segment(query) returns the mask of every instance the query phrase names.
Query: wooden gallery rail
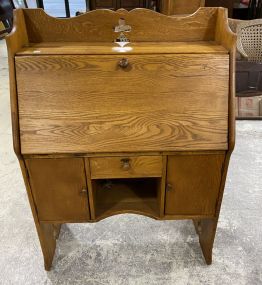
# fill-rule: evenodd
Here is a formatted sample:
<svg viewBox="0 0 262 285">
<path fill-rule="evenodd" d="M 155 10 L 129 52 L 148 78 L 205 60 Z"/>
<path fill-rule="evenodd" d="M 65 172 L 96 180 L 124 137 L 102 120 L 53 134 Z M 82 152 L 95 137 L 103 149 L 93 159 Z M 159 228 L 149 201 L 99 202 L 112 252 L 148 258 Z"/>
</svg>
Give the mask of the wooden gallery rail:
<svg viewBox="0 0 262 285">
<path fill-rule="evenodd" d="M 126 11 L 96 10 L 75 18 L 67 19 L 57 19 L 49 16 L 41 9 L 21 9 L 15 11 L 13 30 L 7 39 L 10 73 L 12 120 L 14 150 L 19 160 L 43 253 L 46 270 L 50 270 L 61 224 L 75 222 L 94 222 L 119 213 L 137 213 L 161 220 L 172 219 L 189 219 L 193 220 L 207 265 L 212 263 L 212 250 L 221 204 L 230 156 L 234 146 L 234 58 L 236 36 L 228 29 L 226 9 L 222 8 L 201 8 L 194 14 L 187 17 L 170 17 L 145 9 Z M 112 30 L 115 25 L 119 31 L 130 31 L 119 38 L 130 38 L 130 44 L 120 48 L 113 40 L 120 35 Z"/>
</svg>

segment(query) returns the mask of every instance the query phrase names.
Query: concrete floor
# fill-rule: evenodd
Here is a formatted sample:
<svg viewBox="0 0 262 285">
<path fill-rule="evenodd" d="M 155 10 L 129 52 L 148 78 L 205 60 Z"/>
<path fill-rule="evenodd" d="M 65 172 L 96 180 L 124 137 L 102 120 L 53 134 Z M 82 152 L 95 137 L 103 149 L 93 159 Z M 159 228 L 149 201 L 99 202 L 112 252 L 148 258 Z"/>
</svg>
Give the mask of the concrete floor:
<svg viewBox="0 0 262 285">
<path fill-rule="evenodd" d="M 51 272 L 45 272 L 39 244 L 29 206 L 18 163 L 12 149 L 12 143 L 10 121 L 8 78 L 8 72 L 5 43 L 0 40 L 0 227 L 0 284 L 8 285 L 45 284 L 81 284 L 96 285 L 100 284 L 125 285 L 140 285 L 147 284 L 154 285 L 207 284 L 224 285 L 228 284 L 237 285 L 246 284 L 255 285 L 262 284 L 262 122 L 248 121 L 237 122 L 237 141 L 235 151 L 232 157 L 226 186 L 223 204 L 214 247 L 213 262 L 211 266 L 205 265 L 194 229 L 190 221 L 171 221 L 159 222 L 145 217 L 133 215 L 123 215 L 112 217 L 95 224 L 68 224 L 63 226 Z"/>
</svg>

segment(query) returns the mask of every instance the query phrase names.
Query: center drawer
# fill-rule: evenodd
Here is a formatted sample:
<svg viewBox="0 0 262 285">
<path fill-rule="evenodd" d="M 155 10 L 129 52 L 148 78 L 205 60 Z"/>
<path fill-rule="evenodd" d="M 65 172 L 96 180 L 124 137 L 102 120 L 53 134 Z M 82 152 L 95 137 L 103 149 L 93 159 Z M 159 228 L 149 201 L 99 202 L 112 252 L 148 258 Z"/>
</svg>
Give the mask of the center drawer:
<svg viewBox="0 0 262 285">
<path fill-rule="evenodd" d="M 121 178 L 128 178 L 151 177 L 162 177 L 162 156 L 122 156 L 120 157 L 98 157 L 90 159 L 91 179 Z"/>
</svg>

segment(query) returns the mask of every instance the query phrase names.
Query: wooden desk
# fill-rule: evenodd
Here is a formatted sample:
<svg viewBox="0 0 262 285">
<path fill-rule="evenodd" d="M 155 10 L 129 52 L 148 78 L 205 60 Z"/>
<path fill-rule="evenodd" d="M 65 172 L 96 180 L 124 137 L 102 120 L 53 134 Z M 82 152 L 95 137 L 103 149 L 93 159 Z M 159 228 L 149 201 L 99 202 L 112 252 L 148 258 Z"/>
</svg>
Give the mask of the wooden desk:
<svg viewBox="0 0 262 285">
<path fill-rule="evenodd" d="M 161 220 L 170 219 L 193 219 L 206 262 L 210 265 L 212 258 L 212 250 L 230 155 L 234 146 L 234 51 L 236 36 L 228 29 L 225 8 L 202 8 L 196 14 L 184 18 L 168 17 L 149 10 L 122 11 L 97 10 L 72 19 L 60 19 L 50 18 L 40 9 L 15 10 L 15 29 L 7 39 L 9 58 L 13 135 L 14 149 L 19 160 L 44 257 L 46 270 L 50 270 L 61 223 L 72 222 L 93 222 L 120 213 L 137 213 Z M 118 24 L 119 18 L 124 18 L 133 29 L 128 35 L 131 41 L 123 50 L 112 41 L 117 37 L 112 28 Z"/>
</svg>

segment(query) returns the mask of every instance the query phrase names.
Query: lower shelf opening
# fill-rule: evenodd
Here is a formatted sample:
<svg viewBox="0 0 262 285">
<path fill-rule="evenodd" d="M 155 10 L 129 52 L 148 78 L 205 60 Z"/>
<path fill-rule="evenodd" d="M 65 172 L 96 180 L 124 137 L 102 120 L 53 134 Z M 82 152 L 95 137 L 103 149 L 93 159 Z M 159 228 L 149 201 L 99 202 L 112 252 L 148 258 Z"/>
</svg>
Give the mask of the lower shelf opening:
<svg viewBox="0 0 262 285">
<path fill-rule="evenodd" d="M 129 212 L 146 214 L 150 216 L 157 217 L 159 216 L 159 205 L 158 200 L 161 182 L 161 178 L 140 178 L 138 179 L 114 179 L 106 180 L 102 179 L 92 181 L 93 186 L 95 207 L 95 212 L 96 218 L 103 216 L 109 216 L 115 214 Z"/>
</svg>

